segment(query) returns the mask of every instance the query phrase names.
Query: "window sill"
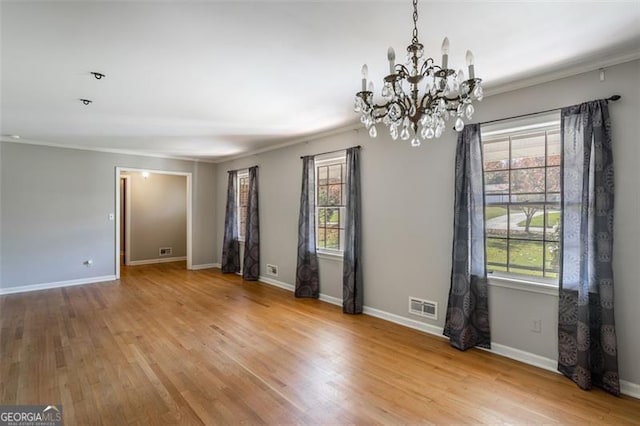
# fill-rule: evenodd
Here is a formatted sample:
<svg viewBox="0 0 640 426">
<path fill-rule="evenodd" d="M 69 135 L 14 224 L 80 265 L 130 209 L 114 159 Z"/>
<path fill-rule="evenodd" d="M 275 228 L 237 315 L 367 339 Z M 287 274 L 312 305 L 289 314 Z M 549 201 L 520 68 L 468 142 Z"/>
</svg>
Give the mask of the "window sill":
<svg viewBox="0 0 640 426">
<path fill-rule="evenodd" d="M 321 251 L 317 251 L 317 255 L 319 259 L 327 259 L 329 260 L 342 262 L 343 258 L 343 253 L 341 252 L 333 252 Z"/>
<path fill-rule="evenodd" d="M 512 289 L 516 290 L 548 295 L 559 297 L 559 290 L 557 285 L 523 280 L 515 278 L 491 275 L 488 275 L 488 281 L 490 286 Z"/>
</svg>

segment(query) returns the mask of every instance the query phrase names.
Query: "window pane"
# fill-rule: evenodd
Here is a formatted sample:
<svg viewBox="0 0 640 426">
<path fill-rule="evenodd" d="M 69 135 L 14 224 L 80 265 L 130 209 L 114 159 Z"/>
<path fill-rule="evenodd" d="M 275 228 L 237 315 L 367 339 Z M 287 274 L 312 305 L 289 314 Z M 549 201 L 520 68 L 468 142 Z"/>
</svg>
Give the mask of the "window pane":
<svg viewBox="0 0 640 426">
<path fill-rule="evenodd" d="M 509 271 L 514 273 L 533 276 L 543 276 L 543 243 L 536 241 L 529 241 L 509 240 Z"/>
<path fill-rule="evenodd" d="M 543 221 L 544 223 L 544 209 L 543 205 L 529 204 L 531 205 L 526 205 L 510 206 L 509 238 L 521 238 L 538 240 L 542 240 L 544 236 Z"/>
<path fill-rule="evenodd" d="M 329 183 L 341 183 L 342 181 L 342 165 L 340 164 L 336 164 L 338 165 L 333 165 L 329 166 Z"/>
<path fill-rule="evenodd" d="M 547 167 L 547 191 L 552 192 L 560 192 L 560 167 Z"/>
<path fill-rule="evenodd" d="M 556 203 L 561 201 L 561 198 L 560 193 L 547 193 L 546 198 L 547 201 L 550 202 L 554 202 Z"/>
<path fill-rule="evenodd" d="M 317 247 L 324 248 L 326 247 L 325 238 L 325 229 L 323 228 L 319 228 L 318 231 L 318 236 Z"/>
<path fill-rule="evenodd" d="M 338 229 L 327 229 L 326 232 L 326 248 L 338 250 L 340 248 L 339 241 L 340 230 Z"/>
<path fill-rule="evenodd" d="M 561 209 L 559 205 L 549 205 L 545 207 L 546 213 L 546 223 L 547 225 L 545 239 L 549 241 L 559 241 L 560 237 L 561 227 Z"/>
<path fill-rule="evenodd" d="M 543 166 L 545 165 L 545 133 L 538 133 L 522 136 L 512 137 L 511 154 L 511 168 L 517 168 Z"/>
<path fill-rule="evenodd" d="M 561 165 L 561 151 L 560 132 L 556 130 L 547 132 L 547 165 Z"/>
<path fill-rule="evenodd" d="M 506 139 L 492 140 L 483 144 L 483 152 L 484 170 L 488 171 L 490 170 L 507 169 L 509 165 L 509 141 L 507 137 Z"/>
<path fill-rule="evenodd" d="M 327 204 L 333 206 L 342 205 L 342 184 L 332 184 L 328 186 L 328 197 Z"/>
<path fill-rule="evenodd" d="M 328 167 L 326 166 L 322 166 L 317 168 L 318 172 L 318 185 L 324 185 L 328 184 Z"/>
<path fill-rule="evenodd" d="M 485 214 L 486 230 L 487 236 L 506 237 L 507 235 L 508 211 L 506 205 L 500 206 L 485 206 Z"/>
<path fill-rule="evenodd" d="M 554 278 L 558 278 L 559 267 L 560 251 L 560 247 L 558 242 L 549 242 L 545 244 L 546 255 L 545 268 L 545 276 Z"/>
<path fill-rule="evenodd" d="M 537 168 L 521 170 L 511 170 L 511 193 L 543 193 L 545 190 L 545 167 Z"/>
<path fill-rule="evenodd" d="M 487 267 L 488 271 L 507 271 L 507 240 L 505 239 L 487 238 L 486 244 L 487 260 Z"/>
<path fill-rule="evenodd" d="M 338 208 L 327 208 L 326 211 L 326 227 L 329 228 L 338 228 L 340 224 L 340 209 Z"/>
<path fill-rule="evenodd" d="M 319 186 L 318 189 L 318 206 L 324 206 L 328 205 L 328 194 L 327 196 L 328 187 L 326 186 Z"/>
<path fill-rule="evenodd" d="M 325 226 L 326 220 L 325 222 L 325 217 L 326 209 L 324 208 L 318 208 L 318 226 L 322 227 Z"/>
<path fill-rule="evenodd" d="M 512 203 L 539 202 L 545 202 L 545 193 L 530 194 L 526 194 L 515 194 L 510 197 Z"/>
<path fill-rule="evenodd" d="M 499 197 L 493 196 L 493 194 L 508 194 L 509 190 L 509 171 L 494 171 L 492 172 L 486 172 L 484 177 L 485 181 L 485 192 L 487 196 L 492 195 L 491 199 L 487 198 L 487 203 L 501 202 Z M 502 200 L 503 202 L 508 200 Z"/>
</svg>

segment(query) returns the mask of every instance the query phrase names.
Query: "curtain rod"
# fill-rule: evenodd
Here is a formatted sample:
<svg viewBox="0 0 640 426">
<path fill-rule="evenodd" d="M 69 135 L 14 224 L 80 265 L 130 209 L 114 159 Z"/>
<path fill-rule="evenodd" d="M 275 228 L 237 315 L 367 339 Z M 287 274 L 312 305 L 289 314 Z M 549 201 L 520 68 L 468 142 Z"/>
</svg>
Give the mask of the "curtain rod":
<svg viewBox="0 0 640 426">
<path fill-rule="evenodd" d="M 254 167 L 258 168 L 258 165 L 254 165 L 256 166 L 245 167 L 238 169 L 231 170 L 227 170 L 228 174 L 230 172 L 244 170 L 248 170 L 250 168 Z"/>
<path fill-rule="evenodd" d="M 360 144 L 356 146 L 349 147 L 347 148 L 339 149 L 331 151 L 324 152 L 312 155 L 315 156 L 323 155 L 342 151 L 346 151 L 347 149 L 354 148 L 361 148 Z M 300 158 L 302 159 L 306 156 L 302 156 Z"/>
<path fill-rule="evenodd" d="M 557 111 L 565 107 L 558 107 L 560 108 L 555 108 L 537 112 L 524 114 L 503 118 L 492 120 L 487 121 L 479 123 L 480 125 L 484 125 L 493 123 L 501 121 L 509 120 L 519 118 L 535 115 L 551 112 Z M 614 95 L 605 99 L 607 102 L 612 101 L 618 101 L 622 97 L 619 95 Z"/>
</svg>

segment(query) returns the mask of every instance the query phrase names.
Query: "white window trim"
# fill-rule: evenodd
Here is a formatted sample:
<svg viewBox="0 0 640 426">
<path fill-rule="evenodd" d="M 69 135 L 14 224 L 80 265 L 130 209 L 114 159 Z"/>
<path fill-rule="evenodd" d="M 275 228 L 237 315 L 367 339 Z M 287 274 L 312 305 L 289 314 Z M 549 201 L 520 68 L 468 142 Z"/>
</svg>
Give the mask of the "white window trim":
<svg viewBox="0 0 640 426">
<path fill-rule="evenodd" d="M 490 273 L 488 276 L 488 282 L 490 286 L 510 289 L 534 293 L 549 295 L 557 297 L 559 296 L 559 286 L 555 284 L 516 278 L 515 275 L 498 275 L 494 273 Z"/>
<path fill-rule="evenodd" d="M 344 255 L 344 251 L 333 250 L 325 249 L 317 249 L 317 254 L 320 259 L 326 259 L 334 261 L 338 261 L 342 262 Z"/>
<path fill-rule="evenodd" d="M 560 123 L 559 116 L 559 110 L 530 117 L 513 120 L 504 120 L 481 127 L 481 138 L 483 145 L 486 139 L 490 141 L 495 138 L 496 139 L 506 134 L 516 135 L 529 133 L 533 131 L 548 131 L 559 127 Z M 559 293 L 559 275 L 557 279 L 545 277 L 539 277 L 527 276 L 501 271 L 492 271 L 487 273 L 489 285 L 492 286 L 555 296 L 557 297 Z"/>
<path fill-rule="evenodd" d="M 320 258 L 334 260 L 342 260 L 344 254 L 344 250 L 339 250 L 323 248 L 318 247 L 318 227 L 319 223 L 318 218 L 318 201 L 317 197 L 318 193 L 318 174 L 317 170 L 319 166 L 321 166 L 338 162 L 346 162 L 346 149 L 345 151 L 316 156 L 314 163 L 315 186 L 314 191 L 314 204 L 316 220 L 315 226 L 316 244 L 316 252 Z"/>
<path fill-rule="evenodd" d="M 245 177 L 248 178 L 249 174 L 248 169 L 244 169 L 237 172 L 236 181 L 236 218 L 238 229 L 238 241 L 244 245 L 245 240 L 245 236 L 241 234 L 240 221 L 240 179 Z"/>
</svg>

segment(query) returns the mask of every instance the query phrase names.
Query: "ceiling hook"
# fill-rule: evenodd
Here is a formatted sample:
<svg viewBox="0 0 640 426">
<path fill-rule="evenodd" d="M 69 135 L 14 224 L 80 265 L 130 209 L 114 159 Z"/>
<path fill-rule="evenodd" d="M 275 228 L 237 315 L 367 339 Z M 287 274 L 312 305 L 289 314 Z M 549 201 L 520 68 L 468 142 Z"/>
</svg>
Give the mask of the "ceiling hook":
<svg viewBox="0 0 640 426">
<path fill-rule="evenodd" d="M 93 102 L 92 100 L 80 98 L 79 100 L 86 106 L 92 103 Z"/>
<path fill-rule="evenodd" d="M 106 75 L 98 72 L 89 72 L 98 80 L 103 79 L 101 78 L 106 77 Z"/>
</svg>

